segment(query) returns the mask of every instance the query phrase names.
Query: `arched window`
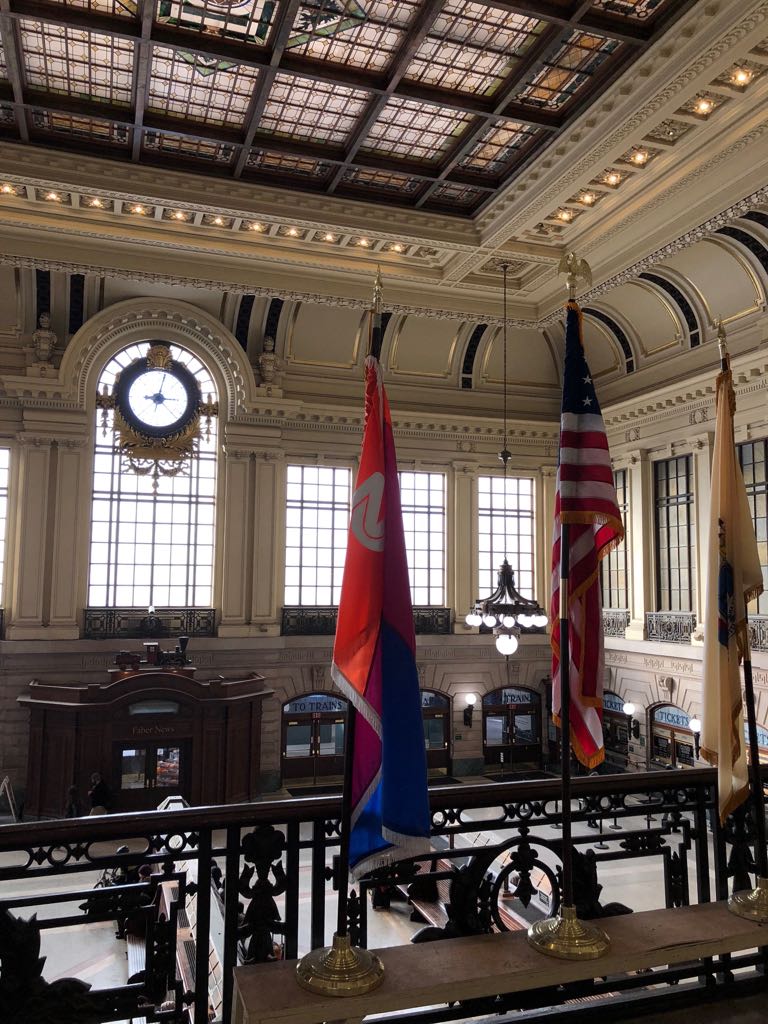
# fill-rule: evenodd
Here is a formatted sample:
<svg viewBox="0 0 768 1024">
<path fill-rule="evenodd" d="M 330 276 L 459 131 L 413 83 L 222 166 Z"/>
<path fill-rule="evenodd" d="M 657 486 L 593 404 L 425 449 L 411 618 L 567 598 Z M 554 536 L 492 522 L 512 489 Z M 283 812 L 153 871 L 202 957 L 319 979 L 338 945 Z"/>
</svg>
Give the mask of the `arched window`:
<svg viewBox="0 0 768 1024">
<path fill-rule="evenodd" d="M 202 421 L 195 453 L 181 463 L 181 471 L 171 475 L 136 472 L 126 462 L 113 429 L 114 410 L 102 407 L 96 411 L 88 604 L 92 607 L 204 607 L 212 605 L 217 440 L 217 421 L 215 416 Z M 129 345 L 110 360 L 101 373 L 98 384 L 99 394 L 111 394 L 118 374 L 136 360 L 147 356 L 148 343 Z M 217 401 L 216 387 L 208 370 L 192 353 L 172 344 L 170 350 L 172 360 L 186 368 L 196 378 L 203 399 Z"/>
</svg>

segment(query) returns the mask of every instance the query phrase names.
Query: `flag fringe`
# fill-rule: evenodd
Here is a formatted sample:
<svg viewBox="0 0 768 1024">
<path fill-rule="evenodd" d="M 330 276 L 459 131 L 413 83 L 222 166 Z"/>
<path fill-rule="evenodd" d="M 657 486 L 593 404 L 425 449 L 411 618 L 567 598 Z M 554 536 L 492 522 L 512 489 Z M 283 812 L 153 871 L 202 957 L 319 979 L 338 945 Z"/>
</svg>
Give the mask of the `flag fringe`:
<svg viewBox="0 0 768 1024">
<path fill-rule="evenodd" d="M 334 683 L 355 708 L 358 713 L 368 722 L 380 738 L 382 734 L 381 720 L 370 704 L 344 675 L 334 661 L 331 667 L 331 675 Z"/>
<path fill-rule="evenodd" d="M 593 769 L 605 761 L 605 750 L 604 746 L 591 755 L 587 755 L 577 738 L 574 736 L 573 727 L 571 727 L 570 748 L 580 763 L 586 768 Z M 553 713 L 552 717 L 553 721 L 558 728 L 561 728 L 561 719 L 559 715 Z"/>
<path fill-rule="evenodd" d="M 401 860 L 436 852 L 428 839 L 410 836 L 403 836 L 399 833 L 390 833 L 388 829 L 382 829 L 382 837 L 388 842 L 392 841 L 389 836 L 398 836 L 398 842 L 403 841 L 404 846 L 392 846 L 389 850 L 376 852 L 362 859 L 350 869 L 351 876 L 356 881 L 369 875 L 374 870 L 389 867 Z"/>
</svg>

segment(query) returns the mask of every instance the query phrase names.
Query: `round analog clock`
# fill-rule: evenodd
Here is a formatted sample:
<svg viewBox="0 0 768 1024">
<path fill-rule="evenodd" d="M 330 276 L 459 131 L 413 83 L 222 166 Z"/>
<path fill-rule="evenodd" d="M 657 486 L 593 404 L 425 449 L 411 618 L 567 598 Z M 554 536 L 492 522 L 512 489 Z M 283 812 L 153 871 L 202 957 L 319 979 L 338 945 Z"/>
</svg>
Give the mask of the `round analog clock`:
<svg viewBox="0 0 768 1024">
<path fill-rule="evenodd" d="M 185 430 L 199 414 L 201 397 L 198 384 L 192 373 L 184 366 L 176 362 L 164 367 L 148 367 L 146 359 L 139 359 L 123 370 L 116 384 L 115 403 L 126 424 L 138 434 L 152 438 L 162 438 L 174 436 Z"/>
</svg>

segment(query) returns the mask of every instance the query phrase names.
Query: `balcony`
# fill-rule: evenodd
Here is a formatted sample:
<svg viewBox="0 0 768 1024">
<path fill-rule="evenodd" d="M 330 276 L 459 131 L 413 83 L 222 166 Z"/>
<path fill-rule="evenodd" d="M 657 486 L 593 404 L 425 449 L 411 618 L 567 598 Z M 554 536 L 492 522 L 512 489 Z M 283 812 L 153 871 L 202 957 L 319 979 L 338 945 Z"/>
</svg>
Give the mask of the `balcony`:
<svg viewBox="0 0 768 1024">
<path fill-rule="evenodd" d="M 238 964 L 296 957 L 329 941 L 334 926 L 339 797 L 321 796 L 307 799 L 8 825 L 0 828 L 0 950 L 18 982 L 3 1006 L 13 1022 L 28 1022 L 33 1004 L 46 1020 L 102 1022 L 140 1017 L 156 1021 L 231 1021 L 233 968 Z M 560 781 L 441 786 L 431 790 L 434 853 L 362 880 L 349 902 L 349 928 L 356 944 L 401 944 L 415 925 L 406 924 L 402 900 L 408 890 L 412 907 L 430 927 L 419 939 L 522 929 L 559 908 L 562 859 Z M 725 899 L 730 889 L 751 887 L 752 855 L 750 814 L 742 808 L 721 829 L 713 806 L 715 771 L 700 769 L 574 779 L 574 864 L 579 916 L 588 919 Z M 523 1003 L 532 1013 L 582 997 L 663 1002 L 679 983 L 689 992 L 708 985 L 747 983 L 763 956 L 755 952 L 732 957 L 727 966 L 710 959 L 623 978 L 620 985 L 604 980 L 527 992 Z M 73 945 L 84 924 L 104 941 L 104 954 L 123 957 L 124 940 L 112 938 L 116 921 L 120 932 L 128 921 L 129 974 L 124 984 L 104 988 L 69 979 L 47 981 L 37 949 L 50 957 L 58 944 Z M 432 1023 L 470 1016 L 466 1006 L 443 1006 L 429 1013 Z M 499 998 L 487 1012 L 521 1008 L 520 993 Z"/>
<path fill-rule="evenodd" d="M 690 644 L 690 638 L 696 627 L 696 614 L 691 612 L 655 612 L 646 614 L 646 625 L 647 639 L 669 643 L 684 644 Z"/>
<path fill-rule="evenodd" d="M 603 608 L 602 615 L 603 632 L 605 636 L 616 637 L 623 638 L 627 627 L 630 621 L 630 615 L 629 610 L 623 609 Z"/>
</svg>

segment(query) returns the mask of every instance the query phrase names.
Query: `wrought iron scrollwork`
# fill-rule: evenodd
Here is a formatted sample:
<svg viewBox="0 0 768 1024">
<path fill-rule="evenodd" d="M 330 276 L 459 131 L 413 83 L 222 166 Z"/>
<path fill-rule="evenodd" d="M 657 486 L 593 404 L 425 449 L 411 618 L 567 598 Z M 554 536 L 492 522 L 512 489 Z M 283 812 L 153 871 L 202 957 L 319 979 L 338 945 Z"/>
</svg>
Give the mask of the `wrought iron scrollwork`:
<svg viewBox="0 0 768 1024">
<path fill-rule="evenodd" d="M 282 934 L 282 919 L 274 898 L 286 891 L 287 883 L 282 857 L 285 847 L 285 836 L 270 824 L 258 827 L 244 837 L 242 843 L 243 856 L 246 863 L 241 872 L 238 884 L 238 892 L 249 901 L 239 922 L 238 930 L 240 959 L 246 964 L 275 960 L 274 934 Z M 257 878 L 253 882 L 254 870 Z"/>
</svg>

